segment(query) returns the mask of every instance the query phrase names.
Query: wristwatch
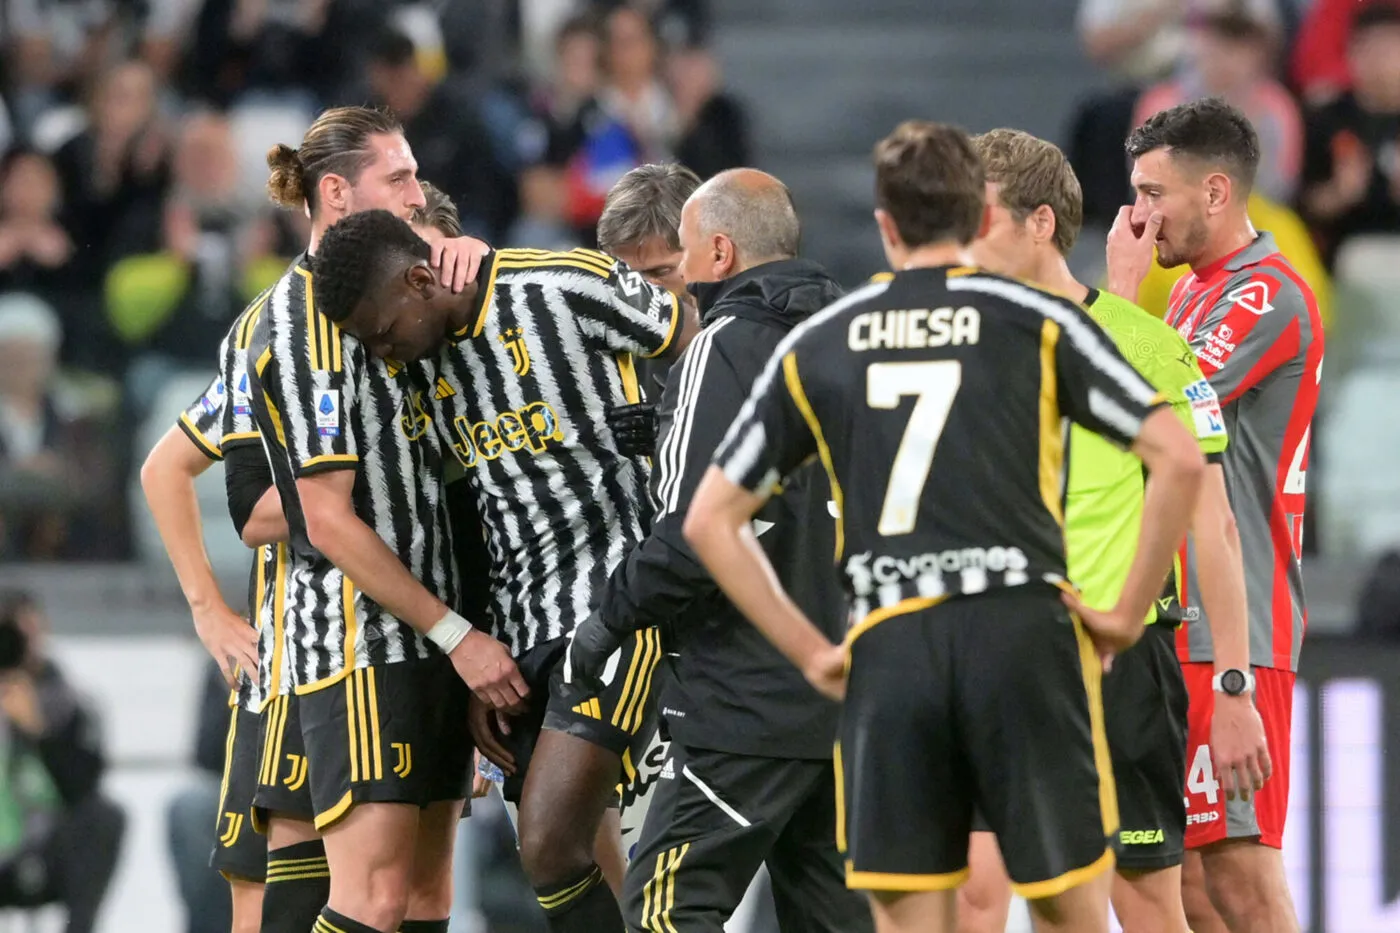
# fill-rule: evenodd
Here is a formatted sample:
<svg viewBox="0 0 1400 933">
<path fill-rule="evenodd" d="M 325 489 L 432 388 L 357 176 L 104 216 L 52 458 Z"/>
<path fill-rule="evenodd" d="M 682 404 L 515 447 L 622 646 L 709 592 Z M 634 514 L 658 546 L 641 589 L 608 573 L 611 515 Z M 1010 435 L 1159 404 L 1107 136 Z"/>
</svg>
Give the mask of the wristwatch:
<svg viewBox="0 0 1400 933">
<path fill-rule="evenodd" d="M 1214 691 L 1224 693 L 1230 696 L 1239 696 L 1245 693 L 1253 692 L 1255 685 L 1255 676 L 1250 672 L 1231 668 L 1215 674 L 1212 681 L 1212 687 Z"/>
</svg>

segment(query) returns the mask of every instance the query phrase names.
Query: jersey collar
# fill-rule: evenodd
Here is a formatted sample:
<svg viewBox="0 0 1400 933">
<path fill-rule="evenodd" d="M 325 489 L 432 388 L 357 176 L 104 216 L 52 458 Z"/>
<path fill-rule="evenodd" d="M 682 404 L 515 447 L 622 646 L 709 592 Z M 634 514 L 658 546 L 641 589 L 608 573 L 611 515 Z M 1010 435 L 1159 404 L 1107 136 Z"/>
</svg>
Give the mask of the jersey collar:
<svg viewBox="0 0 1400 933">
<path fill-rule="evenodd" d="M 1237 272 L 1256 264 L 1278 250 L 1271 234 L 1267 232 L 1260 232 L 1251 243 L 1203 268 L 1194 272 L 1197 282 L 1205 282 L 1216 278 L 1223 272 Z"/>
</svg>

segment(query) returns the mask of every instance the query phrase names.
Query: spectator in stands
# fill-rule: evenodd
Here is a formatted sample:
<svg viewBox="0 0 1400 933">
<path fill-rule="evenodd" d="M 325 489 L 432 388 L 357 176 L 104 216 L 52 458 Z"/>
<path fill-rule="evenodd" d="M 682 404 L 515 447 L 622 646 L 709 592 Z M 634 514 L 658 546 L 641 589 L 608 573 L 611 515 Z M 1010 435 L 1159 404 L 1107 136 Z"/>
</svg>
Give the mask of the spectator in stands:
<svg viewBox="0 0 1400 933">
<path fill-rule="evenodd" d="M 420 60 L 412 40 L 401 32 L 389 31 L 382 34 L 372 52 L 368 79 L 376 101 L 395 114 L 404 126 L 404 134 L 418 161 L 419 176 L 431 180 L 458 205 L 465 233 L 489 238 L 502 232 L 515 198 L 506 196 L 511 181 L 499 164 L 477 108 L 464 92 L 429 74 Z"/>
<path fill-rule="evenodd" d="M 717 61 L 708 49 L 700 47 L 676 48 L 668 57 L 667 70 L 669 87 L 675 103 L 681 135 L 675 147 L 677 161 L 691 169 L 703 179 L 728 169 L 746 166 L 751 163 L 746 118 L 739 101 L 723 91 Z"/>
<path fill-rule="evenodd" d="M 0 593 L 0 765 L 4 779 L 0 781 L 0 906 L 26 907 L 59 902 L 67 909 L 66 933 L 91 933 L 117 865 L 126 824 L 123 809 L 100 794 L 101 779 L 106 767 L 95 710 L 73 688 L 45 652 L 45 620 L 34 598 L 25 592 Z"/>
<path fill-rule="evenodd" d="M 1137 86 L 1165 77 L 1176 64 L 1183 43 L 1180 25 L 1184 17 L 1186 4 L 1183 0 L 1081 0 L 1078 12 L 1078 26 L 1082 44 L 1090 60 L 1113 73 L 1125 83 Z"/>
<path fill-rule="evenodd" d="M 74 251 L 74 243 L 58 221 L 60 201 L 59 179 L 51 162 L 38 152 L 15 149 L 0 162 L 0 293 L 19 290 L 36 292 L 53 302 L 55 292 L 63 288 L 67 267 Z"/>
<path fill-rule="evenodd" d="M 1366 5 L 1355 0 L 1311 0 L 1294 46 L 1290 64 L 1290 75 L 1294 85 L 1308 102 L 1315 105 L 1322 105 L 1334 99 L 1351 87 L 1350 56 L 1350 39 L 1356 14 Z M 1393 4 L 1400 5 L 1399 0 L 1390 0 Z"/>
<path fill-rule="evenodd" d="M 596 242 L 595 227 L 608 191 L 616 180 L 639 163 L 640 149 L 626 125 L 603 109 L 598 98 L 602 83 L 602 43 L 595 22 L 585 15 L 565 22 L 556 41 L 556 55 L 550 85 L 537 91 L 532 106 L 534 116 L 521 131 L 516 147 L 523 166 L 519 186 L 521 216 L 509 239 L 514 244 L 559 248 Z"/>
<path fill-rule="evenodd" d="M 1261 159 L 1254 190 L 1280 203 L 1292 203 L 1302 166 L 1303 126 L 1298 107 L 1286 89 L 1273 76 L 1273 61 L 1278 37 L 1267 24 L 1242 11 L 1210 14 L 1193 21 L 1188 34 L 1187 53 L 1176 77 L 1147 89 L 1139 99 L 1132 126 L 1139 126 L 1158 112 L 1203 97 L 1221 97 L 1244 112 L 1260 135 Z"/>
<path fill-rule="evenodd" d="M 123 241 L 134 234 L 157 227 L 160 201 L 166 178 L 166 141 L 157 117 L 155 76 L 146 64 L 130 60 L 107 71 L 98 82 L 91 95 L 88 127 L 61 147 L 53 157 L 62 183 L 62 221 L 79 248 L 75 273 L 97 279 L 108 262 L 123 251 Z"/>
<path fill-rule="evenodd" d="M 98 427 L 76 414 L 55 389 L 54 375 L 61 336 L 59 318 L 50 306 L 31 294 L 11 293 L 0 297 L 0 558 L 8 560 L 85 556 L 99 559 L 115 557 L 119 541 L 110 524 L 123 509 L 114 481 L 116 472 L 106 456 Z M 82 535 L 69 535 L 71 527 L 82 525 Z"/>
<path fill-rule="evenodd" d="M 0 22 L 4 40 L 3 57 L 16 111 L 15 115 L 22 132 L 27 133 L 41 114 L 64 97 L 75 97 L 90 83 L 106 60 L 116 38 L 114 29 L 119 11 L 117 0 L 92 0 L 62 3 L 49 0 L 6 0 Z"/>
<path fill-rule="evenodd" d="M 224 771 L 229 715 L 229 687 L 218 665 L 211 661 L 206 666 L 206 674 L 199 707 L 193 762 L 197 772 L 187 785 L 172 798 L 167 808 L 167 842 L 181 900 L 186 912 L 186 933 L 228 933 L 232 921 L 229 885 L 210 866 L 210 854 L 216 842 L 217 830 L 211 816 L 219 807 L 221 775 Z"/>
<path fill-rule="evenodd" d="M 1329 268 L 1342 241 L 1358 233 L 1400 233 L 1400 5 L 1386 0 L 1372 0 L 1355 15 L 1349 46 L 1352 89 L 1329 104 L 1311 111 L 1307 119 L 1307 145 L 1302 203 L 1304 214 L 1320 237 Z"/>
<path fill-rule="evenodd" d="M 205 0 L 199 5 L 185 66 L 191 92 L 199 98 L 224 106 L 235 102 L 244 94 L 253 91 L 276 95 L 305 94 L 310 89 L 326 92 L 342 72 L 336 60 L 344 49 L 343 43 L 325 43 L 331 0 Z"/>
<path fill-rule="evenodd" d="M 631 6 L 621 6 L 611 12 L 605 21 L 605 64 L 606 82 L 600 98 L 604 107 L 627 126 L 641 147 L 641 163 L 670 161 L 679 130 L 674 103 L 660 77 L 660 45 L 652 24 L 641 12 Z"/>
</svg>

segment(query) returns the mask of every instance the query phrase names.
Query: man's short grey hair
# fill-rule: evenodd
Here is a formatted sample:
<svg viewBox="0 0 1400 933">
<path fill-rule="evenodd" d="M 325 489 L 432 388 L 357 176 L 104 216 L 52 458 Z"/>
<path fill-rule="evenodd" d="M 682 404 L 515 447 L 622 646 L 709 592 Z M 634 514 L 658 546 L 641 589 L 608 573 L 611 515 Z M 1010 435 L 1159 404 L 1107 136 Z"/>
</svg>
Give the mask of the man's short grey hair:
<svg viewBox="0 0 1400 933">
<path fill-rule="evenodd" d="M 597 227 L 597 236 L 600 249 L 611 254 L 615 249 L 638 245 L 649 239 L 660 238 L 674 251 L 680 250 L 679 231 L 681 211 L 686 201 L 701 183 L 697 175 L 685 166 L 675 163 L 643 165 L 633 169 L 621 178 L 608 193 Z"/>
<path fill-rule="evenodd" d="M 800 224 L 789 189 L 776 178 L 749 168 L 722 173 L 706 183 L 695 197 L 696 220 L 701 236 L 723 234 L 731 239 L 742 261 L 747 265 L 792 258 L 797 255 L 800 244 Z"/>
</svg>

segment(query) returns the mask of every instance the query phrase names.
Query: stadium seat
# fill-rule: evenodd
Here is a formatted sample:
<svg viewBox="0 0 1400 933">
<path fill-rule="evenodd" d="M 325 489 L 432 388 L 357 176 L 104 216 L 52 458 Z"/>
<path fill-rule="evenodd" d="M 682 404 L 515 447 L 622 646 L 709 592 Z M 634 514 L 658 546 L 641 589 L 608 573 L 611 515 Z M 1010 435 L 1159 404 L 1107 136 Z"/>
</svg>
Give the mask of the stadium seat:
<svg viewBox="0 0 1400 933">
<path fill-rule="evenodd" d="M 1354 369 L 1328 388 L 1326 417 L 1316 421 L 1316 460 L 1320 461 L 1317 490 L 1326 506 L 1318 511 L 1322 548 L 1333 557 L 1371 557 L 1383 548 L 1400 544 L 1400 409 L 1394 403 L 1400 396 L 1400 354 L 1392 346 L 1390 359 L 1377 359 Z"/>
<path fill-rule="evenodd" d="M 146 456 L 158 440 L 178 419 L 182 411 L 205 391 L 212 376 L 211 371 L 186 373 L 169 379 L 156 395 L 149 413 L 133 438 L 133 471 L 129 492 L 136 552 L 148 566 L 168 572 L 169 562 L 140 488 L 139 470 Z M 214 570 L 220 578 L 235 579 L 247 573 L 251 552 L 241 543 L 228 516 L 221 464 L 217 464 L 196 480 L 196 489 L 204 526 L 206 544 Z M 231 593 L 228 598 L 233 599 L 239 594 Z"/>
</svg>

